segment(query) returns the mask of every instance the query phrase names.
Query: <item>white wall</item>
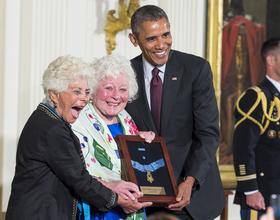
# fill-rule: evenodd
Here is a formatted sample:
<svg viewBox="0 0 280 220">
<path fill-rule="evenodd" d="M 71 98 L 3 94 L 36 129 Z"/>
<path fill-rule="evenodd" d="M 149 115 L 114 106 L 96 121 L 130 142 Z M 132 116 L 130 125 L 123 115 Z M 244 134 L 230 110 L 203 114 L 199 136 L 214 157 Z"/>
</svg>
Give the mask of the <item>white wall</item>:
<svg viewBox="0 0 280 220">
<path fill-rule="evenodd" d="M 233 204 L 234 195 L 229 195 L 228 199 L 229 198 L 228 204 L 229 204 L 228 216 L 228 220 L 241 220 L 240 215 L 240 206 L 235 204 Z M 235 191 L 232 192 L 235 193 Z"/>
<path fill-rule="evenodd" d="M 91 61 L 93 57 L 100 57 L 106 55 L 105 28 L 107 12 L 113 9 L 118 10 L 118 0 L 10 0 L 0 0 L 0 15 L 0 29 L 3 34 L 0 38 L 0 49 L 4 48 L 0 55 L 3 59 L 0 63 L 0 76 L 1 88 L 0 99 L 1 103 L 0 118 L 0 188 L 2 196 L 0 203 L 2 211 L 6 211 L 7 203 L 11 190 L 10 186 L 14 173 L 16 148 L 19 135 L 26 121 L 43 97 L 43 92 L 40 84 L 42 75 L 48 64 L 60 55 L 69 54 L 82 58 L 87 61 Z M 206 23 L 206 0 L 140 0 L 140 5 L 153 4 L 160 6 L 167 12 L 171 25 L 171 31 L 173 38 L 173 49 L 195 54 L 204 57 L 205 51 Z M 118 33 L 116 39 L 117 45 L 113 53 L 119 53 L 130 59 L 140 53 L 139 49 L 132 46 L 128 39 L 129 29 Z"/>
<path fill-rule="evenodd" d="M 231 191 L 234 193 L 233 195 L 229 195 L 228 198 L 228 220 L 241 220 L 240 215 L 240 206 L 238 205 L 233 204 L 233 199 L 234 199 L 235 190 Z M 220 220 L 220 217 L 219 217 L 214 220 Z"/>
</svg>

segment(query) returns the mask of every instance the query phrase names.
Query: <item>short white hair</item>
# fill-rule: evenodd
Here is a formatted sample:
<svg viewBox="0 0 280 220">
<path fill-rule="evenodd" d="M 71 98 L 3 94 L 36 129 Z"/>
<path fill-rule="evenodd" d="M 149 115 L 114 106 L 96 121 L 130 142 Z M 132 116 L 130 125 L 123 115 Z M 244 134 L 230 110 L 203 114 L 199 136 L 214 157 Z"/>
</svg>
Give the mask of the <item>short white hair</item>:
<svg viewBox="0 0 280 220">
<path fill-rule="evenodd" d="M 93 77 L 94 69 L 88 64 L 81 59 L 68 55 L 64 56 L 61 56 L 56 59 L 50 63 L 48 67 L 44 72 L 43 77 L 42 86 L 44 90 L 45 97 L 42 103 L 51 103 L 52 101 L 49 95 L 49 91 L 52 90 L 56 92 L 56 93 L 60 93 L 64 91 L 68 88 L 68 85 L 79 78 L 82 78 L 87 81 L 88 85 L 96 83 Z"/>
<path fill-rule="evenodd" d="M 128 102 L 131 102 L 137 98 L 138 86 L 136 79 L 136 75 L 133 69 L 129 60 L 122 56 L 117 54 L 111 54 L 113 55 L 108 55 L 98 59 L 95 59 L 91 65 L 92 65 L 95 70 L 94 75 L 95 80 L 96 80 L 94 84 L 89 85 L 93 94 L 96 90 L 100 81 L 110 77 L 113 78 L 117 78 L 120 74 L 124 75 L 127 80 L 128 84 L 128 88 L 129 96 Z"/>
</svg>

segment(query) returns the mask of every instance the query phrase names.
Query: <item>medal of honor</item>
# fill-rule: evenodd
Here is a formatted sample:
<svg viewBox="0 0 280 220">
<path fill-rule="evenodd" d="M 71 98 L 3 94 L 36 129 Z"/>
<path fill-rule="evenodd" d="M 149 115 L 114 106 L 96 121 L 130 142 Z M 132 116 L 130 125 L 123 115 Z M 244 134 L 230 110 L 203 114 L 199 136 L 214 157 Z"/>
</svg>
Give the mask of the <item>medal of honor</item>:
<svg viewBox="0 0 280 220">
<path fill-rule="evenodd" d="M 160 168 L 165 166 L 164 159 L 162 158 L 158 160 L 147 165 L 143 165 L 138 162 L 131 160 L 132 166 L 135 169 L 139 170 L 141 172 L 147 172 L 147 181 L 151 183 L 154 181 L 154 178 L 153 178 L 151 173 L 155 171 Z"/>
<path fill-rule="evenodd" d="M 154 181 L 153 177 L 152 176 L 151 171 L 147 171 L 147 181 L 151 183 Z"/>
</svg>

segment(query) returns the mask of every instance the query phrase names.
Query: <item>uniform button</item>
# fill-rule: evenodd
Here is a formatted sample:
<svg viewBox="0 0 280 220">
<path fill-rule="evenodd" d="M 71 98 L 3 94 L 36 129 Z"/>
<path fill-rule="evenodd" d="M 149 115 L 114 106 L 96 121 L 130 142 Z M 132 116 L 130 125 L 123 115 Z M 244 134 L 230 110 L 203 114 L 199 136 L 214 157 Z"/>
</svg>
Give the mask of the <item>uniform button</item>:
<svg viewBox="0 0 280 220">
<path fill-rule="evenodd" d="M 277 126 L 278 124 L 279 126 L 280 122 L 276 122 Z"/>
<path fill-rule="evenodd" d="M 276 96 L 280 95 L 278 94 L 280 93 L 275 93 Z"/>
<path fill-rule="evenodd" d="M 264 175 L 263 171 L 261 174 L 260 172 L 260 176 L 264 176 Z"/>
</svg>

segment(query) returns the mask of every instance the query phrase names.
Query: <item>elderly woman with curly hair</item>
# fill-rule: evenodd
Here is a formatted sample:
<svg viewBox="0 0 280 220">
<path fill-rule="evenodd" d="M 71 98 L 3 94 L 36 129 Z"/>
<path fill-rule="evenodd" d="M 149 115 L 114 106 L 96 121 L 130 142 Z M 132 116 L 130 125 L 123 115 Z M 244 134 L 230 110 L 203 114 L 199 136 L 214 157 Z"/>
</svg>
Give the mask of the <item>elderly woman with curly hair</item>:
<svg viewBox="0 0 280 220">
<path fill-rule="evenodd" d="M 95 82 L 90 85 L 92 92 L 90 103 L 83 109 L 77 121 L 71 126 L 74 132 L 80 140 L 81 147 L 85 160 L 88 172 L 93 176 L 109 183 L 121 180 L 121 163 L 116 142 L 114 141 L 114 137 L 119 134 L 130 135 L 139 135 L 147 142 L 151 142 L 156 135 L 152 132 L 139 132 L 132 118 L 124 109 L 128 101 L 132 101 L 136 98 L 138 89 L 135 73 L 130 64 L 130 61 L 119 55 L 109 55 L 96 60 L 92 64 L 95 70 L 94 74 Z M 90 207 L 90 219 L 100 219 L 104 220 L 119 219 L 145 219 L 145 214 L 142 209 L 136 213 L 130 215 L 126 215 L 121 208 L 117 207 L 113 209 L 108 213 L 99 212 L 95 207 Z"/>
<path fill-rule="evenodd" d="M 135 191 L 136 194 L 140 194 L 136 185 L 128 182 L 125 189 L 122 184 L 115 183 L 114 186 L 110 185 L 105 186 L 98 180 L 90 175 L 85 168 L 84 159 L 80 147 L 79 141 L 71 129 L 70 123 L 74 123 L 78 117 L 82 109 L 88 104 L 89 100 L 90 90 L 88 84 L 94 83 L 92 77 L 94 69 L 80 59 L 69 56 L 62 56 L 52 62 L 44 73 L 42 86 L 45 94 L 45 98 L 43 102 L 39 104 L 37 108 L 30 117 L 24 127 L 19 140 L 17 152 L 15 176 L 12 185 L 12 190 L 8 206 L 6 217 L 7 220 L 22 219 L 37 219 L 64 220 L 76 219 L 77 202 L 80 197 L 87 200 L 99 210 L 106 211 L 118 205 L 128 212 L 135 212 L 143 206 L 135 201 L 118 196 L 112 189 L 117 190 L 122 186 L 121 192 L 133 198 L 130 194 L 129 190 Z"/>
</svg>

